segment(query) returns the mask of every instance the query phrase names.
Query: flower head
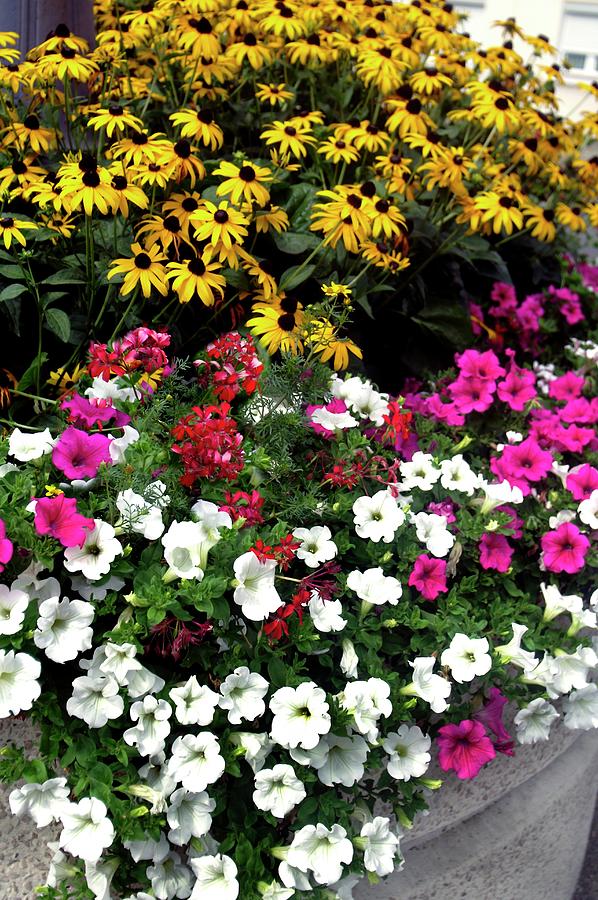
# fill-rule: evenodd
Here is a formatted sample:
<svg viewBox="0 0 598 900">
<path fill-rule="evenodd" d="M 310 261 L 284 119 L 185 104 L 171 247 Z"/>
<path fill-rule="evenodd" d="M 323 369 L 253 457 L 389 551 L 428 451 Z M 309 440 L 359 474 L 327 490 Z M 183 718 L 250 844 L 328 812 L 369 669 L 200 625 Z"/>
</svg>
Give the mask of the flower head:
<svg viewBox="0 0 598 900">
<path fill-rule="evenodd" d="M 441 727 L 437 739 L 439 751 L 439 765 L 445 771 L 454 770 L 458 778 L 465 779 L 476 777 L 483 766 L 496 756 L 496 750 L 487 735 L 483 725 L 479 722 L 468 720 L 464 720 L 457 724 L 448 724 Z"/>
</svg>

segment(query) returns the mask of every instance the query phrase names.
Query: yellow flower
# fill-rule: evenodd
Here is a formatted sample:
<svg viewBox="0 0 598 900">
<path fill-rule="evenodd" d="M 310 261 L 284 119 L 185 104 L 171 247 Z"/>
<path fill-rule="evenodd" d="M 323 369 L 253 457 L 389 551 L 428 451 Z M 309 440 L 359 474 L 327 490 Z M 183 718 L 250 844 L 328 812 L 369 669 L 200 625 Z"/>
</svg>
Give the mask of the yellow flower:
<svg viewBox="0 0 598 900">
<path fill-rule="evenodd" d="M 349 127 L 344 138 L 348 141 L 353 143 L 358 150 L 364 149 L 370 152 L 376 152 L 384 149 L 388 145 L 390 138 L 386 132 L 380 130 L 372 123 L 367 119 L 360 122 L 359 126 Z"/>
<path fill-rule="evenodd" d="M 481 223 L 492 223 L 492 230 L 497 234 L 503 230 L 508 234 L 512 234 L 513 228 L 520 230 L 523 226 L 523 216 L 516 200 L 511 197 L 490 191 L 478 194 L 474 199 L 474 206 L 482 212 Z"/>
<path fill-rule="evenodd" d="M 159 241 L 164 252 L 172 245 L 177 251 L 181 241 L 188 243 L 188 225 L 182 223 L 176 215 L 171 214 L 164 217 L 157 215 L 151 215 L 144 218 L 137 229 L 136 236 L 139 240 L 143 234 L 145 248 L 151 247 Z"/>
<path fill-rule="evenodd" d="M 34 153 L 48 152 L 50 148 L 55 146 L 56 140 L 55 132 L 51 129 L 42 127 L 39 119 L 36 114 L 31 113 L 24 117 L 23 122 L 14 122 L 9 130 L 8 128 L 5 140 L 9 143 L 17 142 L 20 147 L 29 146 Z"/>
<path fill-rule="evenodd" d="M 82 206 L 86 214 L 91 216 L 95 206 L 101 214 L 107 214 L 109 210 L 114 210 L 121 203 L 117 192 L 111 185 L 111 177 L 107 169 L 97 168 L 90 163 L 89 167 L 78 171 L 76 176 L 65 175 L 58 178 L 64 204 L 69 214 Z"/>
<path fill-rule="evenodd" d="M 315 352 L 319 354 L 321 361 L 325 363 L 332 359 L 333 366 L 336 371 L 347 369 L 349 363 L 349 352 L 359 359 L 364 358 L 361 349 L 351 340 L 347 337 L 339 337 L 337 329 L 326 319 L 316 319 L 309 323 L 307 343 L 312 345 Z"/>
<path fill-rule="evenodd" d="M 317 149 L 318 153 L 324 155 L 327 160 L 335 164 L 356 162 L 359 157 L 359 153 L 357 149 L 345 140 L 330 138 L 322 142 Z"/>
<path fill-rule="evenodd" d="M 160 155 L 170 144 L 161 133 L 149 135 L 144 131 L 134 131 L 130 137 L 116 142 L 110 147 L 110 155 L 116 159 L 122 159 L 125 166 L 147 164 L 151 162 L 157 162 Z"/>
<path fill-rule="evenodd" d="M 378 238 L 383 236 L 389 239 L 400 234 L 406 227 L 405 219 L 398 209 L 390 204 L 388 200 L 381 198 L 376 201 L 369 213 L 371 221 L 371 233 L 374 238 Z"/>
<path fill-rule="evenodd" d="M 211 250 L 205 250 L 202 255 L 182 262 L 171 262 L 167 264 L 167 278 L 172 280 L 172 288 L 178 296 L 180 303 L 187 303 L 197 295 L 204 305 L 209 307 L 214 305 L 217 293 L 221 298 L 226 284 L 225 278 L 217 273 L 222 268 L 219 264 L 211 261 Z"/>
<path fill-rule="evenodd" d="M 221 242 L 225 248 L 230 249 L 233 243 L 242 243 L 247 234 L 247 219 L 239 212 L 229 205 L 229 201 L 221 201 L 218 206 L 209 201 L 204 201 L 203 206 L 190 216 L 190 222 L 195 228 L 195 236 L 197 240 L 208 241 L 215 247 Z"/>
<path fill-rule="evenodd" d="M 393 242 L 377 240 L 377 242 L 371 241 L 364 242 L 361 249 L 361 254 L 365 260 L 372 263 L 375 267 L 386 269 L 393 273 L 397 273 L 407 268 L 410 264 L 409 259 L 403 256 L 401 252 L 397 250 Z"/>
<path fill-rule="evenodd" d="M 200 208 L 201 200 L 201 195 L 197 192 L 192 192 L 188 193 L 179 193 L 171 194 L 169 198 L 162 203 L 162 212 L 165 216 L 174 215 L 178 218 L 182 226 L 188 226 L 191 215 Z"/>
<path fill-rule="evenodd" d="M 406 101 L 399 101 L 393 100 L 388 102 L 388 106 L 394 110 L 388 119 L 386 125 L 389 131 L 393 132 L 398 131 L 399 136 L 402 138 L 409 134 L 416 133 L 425 135 L 432 124 L 431 120 L 423 108 L 422 102 L 417 97 L 413 97 Z"/>
<path fill-rule="evenodd" d="M 26 246 L 26 240 L 23 234 L 23 230 L 34 230 L 38 227 L 35 223 L 26 221 L 18 220 L 11 216 L 5 216 L 0 219 L 0 236 L 6 249 L 10 248 L 13 239 L 22 246 Z"/>
<path fill-rule="evenodd" d="M 272 174 L 268 168 L 244 162 L 240 167 L 228 161 L 222 161 L 212 174 L 224 176 L 225 180 L 217 188 L 217 196 L 229 196 L 232 203 L 239 204 L 243 198 L 247 203 L 255 202 L 262 207 L 269 202 L 270 194 L 264 184 L 272 180 Z"/>
<path fill-rule="evenodd" d="M 359 242 L 367 238 L 370 231 L 370 218 L 363 208 L 363 199 L 354 193 L 350 193 L 346 196 L 340 192 L 328 191 L 319 191 L 318 195 L 327 198 L 329 202 L 314 204 L 313 208 L 311 230 L 324 232 L 326 236 L 324 242 L 335 248 L 338 242 L 342 240 L 346 249 L 351 252 L 357 253 L 359 249 Z"/>
<path fill-rule="evenodd" d="M 452 82 L 450 78 L 434 67 L 427 67 L 424 70 L 417 72 L 410 77 L 409 82 L 414 91 L 420 94 L 432 95 L 437 93 L 441 90 L 443 86 L 451 86 Z"/>
<path fill-rule="evenodd" d="M 585 231 L 587 226 L 585 220 L 581 217 L 582 209 L 578 206 L 569 206 L 562 202 L 558 202 L 556 208 L 556 218 L 559 223 L 569 228 L 573 231 Z"/>
<path fill-rule="evenodd" d="M 554 224 L 555 214 L 554 209 L 545 209 L 540 206 L 536 206 L 532 204 L 526 204 L 524 209 L 525 217 L 525 226 L 531 229 L 531 235 L 542 241 L 551 242 L 556 238 L 556 228 Z"/>
<path fill-rule="evenodd" d="M 271 126 L 263 131 L 260 137 L 265 140 L 267 146 L 276 145 L 279 152 L 284 155 L 289 154 L 297 158 L 306 157 L 307 145 L 314 144 L 316 139 L 309 133 L 309 126 L 300 124 L 294 120 L 286 123 L 281 121 L 274 121 Z"/>
<path fill-rule="evenodd" d="M 143 121 L 132 114 L 118 104 L 114 104 L 106 109 L 102 109 L 96 114 L 91 116 L 88 121 L 88 125 L 91 125 L 96 131 L 104 129 L 109 137 L 112 137 L 115 131 L 123 132 L 127 128 L 131 128 L 135 130 L 143 130 Z"/>
<path fill-rule="evenodd" d="M 258 337 L 260 343 L 271 355 L 278 351 L 289 352 L 295 355 L 303 350 L 301 339 L 301 331 L 304 315 L 299 309 L 294 312 L 281 312 L 278 308 L 262 305 L 256 315 L 249 319 L 246 324 L 253 336 Z"/>
<path fill-rule="evenodd" d="M 140 187 L 129 182 L 124 174 L 122 174 L 122 167 L 118 165 L 111 167 L 110 172 L 114 173 L 110 184 L 118 199 L 117 203 L 114 208 L 114 212 L 120 211 L 124 217 L 128 217 L 129 213 L 129 202 L 141 209 L 147 208 L 149 202 L 147 196 Z"/>
<path fill-rule="evenodd" d="M 234 43 L 227 48 L 226 55 L 231 58 L 240 66 L 246 59 L 253 70 L 258 70 L 272 61 L 273 53 L 265 44 L 260 44 L 255 35 L 251 32 L 247 32 L 241 41 Z"/>
<path fill-rule="evenodd" d="M 143 186 L 166 188 L 172 176 L 174 168 L 173 164 L 166 163 L 151 162 L 144 166 L 135 166 L 131 170 L 134 180 L 139 182 Z"/>
<path fill-rule="evenodd" d="M 63 366 L 56 370 L 51 371 L 46 383 L 55 387 L 61 394 L 66 393 L 72 389 L 86 372 L 86 367 L 77 363 L 71 375 Z"/>
<path fill-rule="evenodd" d="M 282 105 L 287 101 L 293 99 L 294 95 L 292 91 L 286 89 L 286 85 L 284 82 L 276 84 L 268 84 L 258 82 L 257 85 L 261 90 L 256 91 L 256 98 L 263 102 L 269 102 L 272 107 L 278 104 Z"/>
<path fill-rule="evenodd" d="M 281 233 L 289 228 L 289 221 L 287 213 L 280 207 L 268 203 L 261 209 L 254 210 L 253 222 L 258 233 L 267 233 L 272 227 L 276 232 Z"/>
<path fill-rule="evenodd" d="M 214 151 L 221 147 L 223 143 L 223 131 L 214 121 L 213 113 L 206 109 L 195 110 L 185 109 L 174 113 L 169 116 L 174 125 L 181 128 L 181 137 L 196 139 Z"/>
<path fill-rule="evenodd" d="M 125 275 L 120 291 L 122 295 L 128 294 L 140 285 L 144 297 L 149 298 L 154 287 L 163 297 L 168 293 L 168 285 L 166 279 L 166 271 L 163 263 L 166 259 L 156 245 L 145 249 L 138 243 L 132 243 L 131 249 L 133 256 L 128 258 L 121 258 L 114 260 L 111 268 L 107 276 L 109 280 L 119 273 Z"/>
</svg>

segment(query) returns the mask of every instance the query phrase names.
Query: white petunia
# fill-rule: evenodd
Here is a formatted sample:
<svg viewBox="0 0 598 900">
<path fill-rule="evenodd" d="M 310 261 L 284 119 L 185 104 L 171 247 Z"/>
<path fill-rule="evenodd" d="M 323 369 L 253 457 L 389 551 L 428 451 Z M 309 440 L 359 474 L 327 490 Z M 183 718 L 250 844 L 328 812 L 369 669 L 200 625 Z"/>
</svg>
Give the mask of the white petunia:
<svg viewBox="0 0 598 900">
<path fill-rule="evenodd" d="M 243 720 L 253 721 L 265 712 L 265 704 L 263 698 L 267 693 L 269 684 L 260 674 L 251 672 L 247 666 L 239 666 L 221 683 L 219 704 L 221 708 L 228 711 L 228 721 L 238 726 Z"/>
<path fill-rule="evenodd" d="M 332 535 L 330 529 L 326 526 L 315 526 L 311 528 L 298 528 L 293 531 L 293 536 L 302 543 L 296 552 L 297 558 L 303 560 L 308 568 L 316 568 L 325 562 L 333 559 L 338 554 L 338 549 L 335 543 L 331 539 Z"/>
<path fill-rule="evenodd" d="M 396 501 L 387 490 L 377 491 L 372 497 L 364 496 L 355 500 L 352 507 L 355 529 L 359 537 L 370 540 L 375 543 L 382 541 L 388 543 L 392 541 L 397 530 L 403 523 L 405 519 L 405 514 L 399 507 Z"/>
<path fill-rule="evenodd" d="M 191 896 L 191 900 L 236 900 L 239 894 L 239 883 L 237 879 L 237 867 L 232 859 L 226 855 L 219 854 L 204 856 L 191 860 L 191 866 L 196 877 L 195 883 Z"/>
<path fill-rule="evenodd" d="M 233 597 L 234 601 L 239 605 L 244 616 L 253 621 L 262 621 L 284 604 L 275 587 L 275 579 L 276 561 L 267 559 L 262 562 L 253 552 L 249 551 L 237 558 L 234 563 L 234 569 L 236 584 Z"/>
<path fill-rule="evenodd" d="M 283 887 L 275 881 L 273 881 L 269 884 L 262 882 L 258 885 L 258 890 L 263 900 L 289 900 L 294 896 L 295 892 L 292 888 Z"/>
<path fill-rule="evenodd" d="M 592 530 L 598 531 L 598 489 L 592 491 L 589 498 L 582 500 L 578 507 L 578 513 L 580 520 Z"/>
<path fill-rule="evenodd" d="M 19 632 L 23 624 L 30 599 L 29 595 L 23 591 L 15 587 L 10 588 L 6 585 L 0 583 L 0 635 L 13 635 Z"/>
<path fill-rule="evenodd" d="M 441 475 L 441 470 L 435 466 L 433 458 L 431 454 L 427 454 L 421 451 L 416 451 L 413 455 L 410 461 L 403 460 L 400 465 L 400 470 L 402 482 L 401 487 L 402 490 L 410 490 L 417 488 L 423 491 L 430 491 Z"/>
<path fill-rule="evenodd" d="M 138 724 L 123 732 L 123 740 L 130 746 L 136 746 L 140 756 L 152 756 L 160 752 L 164 749 L 166 737 L 170 734 L 171 728 L 168 720 L 172 714 L 172 707 L 164 700 L 159 700 L 151 695 L 146 695 L 143 700 L 133 703 L 130 710 L 130 718 Z"/>
<path fill-rule="evenodd" d="M 592 648 L 579 645 L 573 655 L 557 649 L 555 653 L 555 661 L 557 669 L 553 682 L 553 688 L 561 694 L 569 693 L 573 689 L 579 689 L 585 687 L 588 682 L 588 675 L 591 670 L 595 669 L 598 664 L 598 657 Z"/>
<path fill-rule="evenodd" d="M 374 567 L 361 572 L 357 569 L 350 572 L 347 579 L 347 586 L 356 593 L 361 600 L 371 606 L 384 604 L 397 605 L 398 601 L 402 595 L 402 587 L 399 581 L 391 576 L 385 576 L 381 567 Z"/>
<path fill-rule="evenodd" d="M 447 699 L 451 692 L 450 681 L 432 672 L 436 661 L 434 657 L 419 657 L 408 664 L 413 668 L 413 682 L 401 689 L 401 693 L 418 697 L 428 703 L 433 711 L 437 713 L 444 712 L 448 707 Z"/>
<path fill-rule="evenodd" d="M 340 668 L 346 678 L 356 678 L 358 673 L 357 671 L 357 667 L 359 663 L 359 658 L 355 650 L 353 643 L 348 639 L 343 639 L 342 644 L 342 656 L 340 662 Z"/>
<path fill-rule="evenodd" d="M 548 739 L 552 723 L 559 718 L 559 714 L 552 704 L 542 698 L 537 698 L 518 711 L 514 719 L 517 730 L 517 741 L 522 744 L 531 744 Z"/>
<path fill-rule="evenodd" d="M 112 895 L 110 890 L 112 881 L 119 864 L 118 859 L 111 859 L 100 864 L 92 862 L 85 861 L 85 877 L 88 887 L 93 893 L 95 900 L 112 900 Z"/>
<path fill-rule="evenodd" d="M 395 858 L 399 850 L 399 839 L 390 829 L 390 820 L 385 817 L 376 816 L 372 821 L 364 824 L 361 830 L 358 845 L 364 851 L 364 864 L 367 871 L 372 872 L 381 877 L 391 874 L 395 868 Z"/>
<path fill-rule="evenodd" d="M 170 852 L 162 861 L 146 868 L 146 875 L 150 880 L 154 897 L 158 900 L 173 900 L 173 898 L 181 898 L 181 900 L 190 897 L 193 886 L 193 874 L 189 868 L 183 864 L 177 853 Z"/>
<path fill-rule="evenodd" d="M 474 639 L 462 633 L 456 633 L 452 639 L 449 647 L 441 653 L 441 665 L 450 667 L 453 679 L 459 683 L 472 681 L 476 676 L 481 676 L 487 673 L 492 665 L 492 659 L 489 653 L 489 643 L 486 638 Z"/>
<path fill-rule="evenodd" d="M 350 787 L 363 778 L 369 749 L 366 741 L 361 735 L 343 736 L 328 734 L 321 739 L 318 749 L 326 752 L 323 762 L 317 768 L 318 779 L 327 786 L 338 784 Z"/>
<path fill-rule="evenodd" d="M 162 509 L 167 505 L 169 498 L 164 492 L 160 496 L 164 503 L 153 503 L 131 489 L 127 489 L 118 493 L 116 501 L 116 506 L 120 514 L 119 527 L 126 531 L 141 534 L 149 541 L 157 540 L 163 534 L 164 526 L 162 515 Z M 158 481 L 149 487 L 155 489 L 159 484 L 166 491 L 166 487 L 162 482 Z"/>
<path fill-rule="evenodd" d="M 540 588 L 544 599 L 545 607 L 543 617 L 545 621 L 551 621 L 559 615 L 565 612 L 574 613 L 579 613 L 583 607 L 583 601 L 581 597 L 577 595 L 562 595 L 557 585 L 541 583 Z"/>
<path fill-rule="evenodd" d="M 225 764 L 224 760 L 220 753 L 220 746 L 216 737 L 211 732 L 201 732 L 196 735 L 189 734 L 177 738 L 174 742 L 172 748 L 172 754 L 167 764 L 168 775 L 172 777 L 186 789 L 191 792 L 199 793 L 218 780 L 224 772 Z"/>
<path fill-rule="evenodd" d="M 450 459 L 443 460 L 440 464 L 440 472 L 441 470 L 440 482 L 445 489 L 460 492 L 472 496 L 480 481 L 479 476 L 474 473 L 468 463 L 464 459 L 462 454 L 457 454 Z"/>
<path fill-rule="evenodd" d="M 20 462 L 26 462 L 37 459 L 51 452 L 55 442 L 48 428 L 40 432 L 23 432 L 19 428 L 15 428 L 9 438 L 8 454 L 12 456 Z"/>
<path fill-rule="evenodd" d="M 174 845 L 181 846 L 188 844 L 192 837 L 200 838 L 209 832 L 212 822 L 211 814 L 216 806 L 215 800 L 211 799 L 205 791 L 199 792 L 189 792 L 184 788 L 180 788 L 171 795 L 167 815 L 167 820 L 170 827 L 168 838 Z"/>
<path fill-rule="evenodd" d="M 298 779 L 292 766 L 285 764 L 279 764 L 270 769 L 262 769 L 255 775 L 255 790 L 253 794 L 253 800 L 257 808 L 269 812 L 277 818 L 283 818 L 306 797 L 306 792 L 302 782 Z"/>
<path fill-rule="evenodd" d="M 90 649 L 92 645 L 93 633 L 91 626 L 95 612 L 91 604 L 81 600 L 70 600 L 65 597 L 61 600 L 57 597 L 52 597 L 40 603 L 36 629 L 33 635 L 34 644 L 44 651 L 47 657 L 57 663 L 62 663 L 73 660 L 82 652 Z"/>
<path fill-rule="evenodd" d="M 310 417 L 312 422 L 331 432 L 338 432 L 357 427 L 359 423 L 348 411 L 336 412 L 327 409 L 325 405 L 317 408 L 312 412 Z"/>
<path fill-rule="evenodd" d="M 267 758 L 274 746 L 274 744 L 266 733 L 240 732 L 234 732 L 229 735 L 229 740 L 237 746 L 239 755 L 243 755 L 246 761 L 250 766 L 254 774 L 262 769 Z"/>
<path fill-rule="evenodd" d="M 67 786 L 66 778 L 60 777 L 47 780 L 42 783 L 29 783 L 13 790 L 9 796 L 9 804 L 11 812 L 18 817 L 28 814 L 33 820 L 38 828 L 44 827 L 59 819 L 62 807 L 68 802 L 70 790 Z"/>
<path fill-rule="evenodd" d="M 146 836 L 143 840 L 122 841 L 124 846 L 130 853 L 135 862 L 142 860 L 150 860 L 154 862 L 160 862 L 168 856 L 169 849 L 169 845 L 163 832 L 160 832 L 160 836 L 158 840 Z"/>
<path fill-rule="evenodd" d="M 82 719 L 91 728 L 101 728 L 110 720 L 117 719 L 122 715 L 124 708 L 124 702 L 119 693 L 119 685 L 115 677 L 99 674 L 91 676 L 81 676 L 73 679 L 73 696 L 67 700 L 66 708 L 69 715 Z"/>
<path fill-rule="evenodd" d="M 111 565 L 115 558 L 123 553 L 123 547 L 115 536 L 114 528 L 108 523 L 98 519 L 94 519 L 94 529 L 86 533 L 84 542 L 81 547 L 71 547 L 64 549 L 65 567 L 69 572 L 80 572 L 91 581 L 99 580 L 109 573 Z"/>
<path fill-rule="evenodd" d="M 412 522 L 416 527 L 416 534 L 418 539 L 425 545 L 427 550 L 434 556 L 438 558 L 446 557 L 455 542 L 455 536 L 448 531 L 446 524 L 446 517 L 435 514 L 429 514 L 425 512 L 420 512 L 412 517 Z"/>
<path fill-rule="evenodd" d="M 591 683 L 582 688 L 572 691 L 569 696 L 564 702 L 564 723 L 567 728 L 574 729 L 588 730 L 594 728 L 598 728 L 598 685 Z"/>
<path fill-rule="evenodd" d="M 312 682 L 304 682 L 294 688 L 288 686 L 278 689 L 273 695 L 269 704 L 273 717 L 271 732 L 272 739 L 281 746 L 287 748 L 300 747 L 308 750 L 314 748 L 318 743 L 322 734 L 326 734 L 330 729 L 329 705 L 324 691 Z"/>
<path fill-rule="evenodd" d="M 527 626 L 521 625 L 516 623 L 512 623 L 513 636 L 510 642 L 504 645 L 496 646 L 494 651 L 500 658 L 503 663 L 511 663 L 523 669 L 528 669 L 533 668 L 538 663 L 534 653 L 526 650 L 520 645 L 524 634 L 529 630 Z"/>
<path fill-rule="evenodd" d="M 193 579 L 199 581 L 203 579 L 209 550 L 213 547 L 216 542 L 207 538 L 206 533 L 200 523 L 189 521 L 173 521 L 170 525 L 168 531 L 162 536 L 161 541 L 164 548 L 164 557 L 173 576 L 189 580 Z"/>
<path fill-rule="evenodd" d="M 387 769 L 392 778 L 403 781 L 408 781 L 412 778 L 418 778 L 424 775 L 429 766 L 431 758 L 430 752 L 431 738 L 427 735 L 417 726 L 409 726 L 403 723 L 396 732 L 389 732 L 382 742 L 383 749 L 389 754 Z"/>
<path fill-rule="evenodd" d="M 347 624 L 347 620 L 343 619 L 341 614 L 343 610 L 342 604 L 340 600 L 324 600 L 315 589 L 311 592 L 310 599 L 308 606 L 310 615 L 315 628 L 322 633 L 338 632 L 344 629 Z"/>
<path fill-rule="evenodd" d="M 103 647 L 104 660 L 99 663 L 99 670 L 103 673 L 114 677 L 121 686 L 125 684 L 131 672 L 142 669 L 142 664 L 136 659 L 137 651 L 136 646 L 128 642 L 121 644 L 109 642 Z"/>
<path fill-rule="evenodd" d="M 97 862 L 105 849 L 111 845 L 114 839 L 114 828 L 111 822 L 107 817 L 107 809 L 104 803 L 95 797 L 81 799 L 78 803 L 68 803 L 60 813 L 60 817 L 63 827 L 59 840 L 59 846 L 74 856 L 90 862 Z"/>
<path fill-rule="evenodd" d="M 0 650 L 0 718 L 4 718 L 22 711 L 31 709 L 33 702 L 40 696 L 41 688 L 37 680 L 41 673 L 40 663 L 28 654 L 19 652 Z"/>
<path fill-rule="evenodd" d="M 360 733 L 365 735 L 370 742 L 375 741 L 378 735 L 378 719 L 382 716 L 387 717 L 392 714 L 392 705 L 389 699 L 390 687 L 384 680 L 373 677 L 365 681 L 356 681 L 348 683 L 340 696 L 340 701 L 343 708 L 350 712 L 353 717 L 352 727 Z"/>
<path fill-rule="evenodd" d="M 85 396 L 91 399 L 108 399 L 120 401 L 134 401 L 136 398 L 135 389 L 130 387 L 122 387 L 119 378 L 116 378 L 106 381 L 103 377 L 99 376 L 93 379 L 92 386 L 85 390 Z"/>
<path fill-rule="evenodd" d="M 313 872 L 314 880 L 321 885 L 328 885 L 333 884 L 341 878 L 343 873 L 343 864 L 349 864 L 353 858 L 353 847 L 345 829 L 336 823 L 330 829 L 319 822 L 317 825 L 306 825 L 295 833 L 291 844 L 289 848 L 287 860 L 289 864 L 303 872 Z"/>
<path fill-rule="evenodd" d="M 123 462 L 125 458 L 126 449 L 132 444 L 138 441 L 140 437 L 139 432 L 133 427 L 129 425 L 125 425 L 122 429 L 122 433 L 119 432 L 120 437 L 115 437 L 111 434 L 107 435 L 112 439 L 109 446 L 109 451 L 111 459 L 114 464 L 119 464 Z"/>
<path fill-rule="evenodd" d="M 480 477 L 480 487 L 484 493 L 484 498 L 471 501 L 476 505 L 480 507 L 480 514 L 486 515 L 493 511 L 496 507 L 506 504 L 519 504 L 523 502 L 523 495 L 520 488 L 512 485 L 506 479 L 499 483 L 489 483 Z"/>
<path fill-rule="evenodd" d="M 219 702 L 219 695 L 208 687 L 199 685 L 196 676 L 192 675 L 183 686 L 172 688 L 168 694 L 175 705 L 175 716 L 178 722 L 184 725 L 197 725 L 204 726 L 209 725 L 213 721 L 215 709 Z"/>
</svg>

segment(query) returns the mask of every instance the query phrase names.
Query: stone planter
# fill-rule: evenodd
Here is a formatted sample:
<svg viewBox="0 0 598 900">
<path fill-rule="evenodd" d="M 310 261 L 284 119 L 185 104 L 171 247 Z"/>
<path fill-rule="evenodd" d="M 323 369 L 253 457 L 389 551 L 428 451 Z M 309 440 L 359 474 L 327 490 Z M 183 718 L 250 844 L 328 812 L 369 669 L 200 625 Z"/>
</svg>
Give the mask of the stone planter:
<svg viewBox="0 0 598 900">
<path fill-rule="evenodd" d="M 430 815 L 418 817 L 413 829 L 403 837 L 402 846 L 406 861 L 405 869 L 375 886 L 363 883 L 354 890 L 354 900 L 430 900 L 437 897 L 456 900 L 571 900 L 583 862 L 594 809 L 598 779 L 598 732 L 574 732 L 554 727 L 549 742 L 516 748 L 516 758 L 500 756 L 472 782 L 461 782 L 453 775 L 430 770 L 430 777 L 443 776 L 445 781 L 441 789 L 429 797 Z"/>
</svg>

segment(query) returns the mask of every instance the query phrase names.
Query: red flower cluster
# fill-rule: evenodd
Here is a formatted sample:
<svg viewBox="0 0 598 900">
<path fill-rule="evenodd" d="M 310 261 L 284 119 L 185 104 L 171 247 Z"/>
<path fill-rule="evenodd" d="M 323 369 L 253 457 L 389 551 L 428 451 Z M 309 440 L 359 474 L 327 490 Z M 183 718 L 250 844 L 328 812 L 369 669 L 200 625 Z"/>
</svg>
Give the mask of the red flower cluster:
<svg viewBox="0 0 598 900">
<path fill-rule="evenodd" d="M 206 637 L 214 629 L 210 622 L 203 623 L 198 621 L 184 622 L 178 620 L 175 616 L 169 615 L 160 623 L 151 629 L 151 637 L 146 649 L 154 652 L 163 657 L 171 657 L 177 663 L 183 658 L 188 648 L 202 643 Z"/>
<path fill-rule="evenodd" d="M 242 336 L 236 332 L 229 332 L 207 346 L 207 359 L 197 359 L 194 363 L 198 370 L 198 379 L 201 387 L 210 388 L 218 400 L 230 402 L 243 390 L 248 396 L 257 389 L 259 377 L 263 370 L 263 365 L 256 352 L 252 338 Z"/>
<path fill-rule="evenodd" d="M 283 636 L 288 637 L 289 631 L 289 619 L 296 614 L 299 620 L 301 626 L 303 622 L 303 607 L 308 604 L 310 597 L 310 592 L 302 587 L 292 598 L 290 602 L 275 612 L 268 622 L 264 624 L 263 630 L 271 643 L 280 640 Z"/>
<path fill-rule="evenodd" d="M 180 456 L 185 470 L 179 481 L 185 486 L 191 488 L 197 479 L 208 478 L 235 481 L 244 467 L 243 437 L 237 430 L 237 423 L 228 414 L 230 407 L 228 403 L 223 403 L 217 406 L 194 407 L 192 413 L 182 418 L 172 430 L 173 435 L 178 443 L 173 444 L 171 449 Z"/>
<path fill-rule="evenodd" d="M 226 503 L 219 506 L 219 510 L 228 513 L 233 521 L 243 518 L 244 522 L 243 527 L 247 527 L 262 524 L 264 521 L 261 511 L 265 500 L 257 490 L 252 490 L 251 493 L 239 490 L 235 492 L 225 492 L 225 497 Z"/>
<path fill-rule="evenodd" d="M 110 349 L 107 344 L 92 342 L 89 352 L 90 360 L 88 366 L 90 374 L 95 377 L 99 376 L 108 381 L 111 376 L 121 376 L 139 370 L 149 374 L 168 367 L 168 359 L 164 349 L 170 345 L 170 335 L 145 327 L 138 327 L 130 332 L 121 340 L 115 341 Z"/>
<path fill-rule="evenodd" d="M 268 560 L 275 560 L 282 571 L 286 571 L 295 557 L 296 552 L 302 543 L 294 539 L 293 534 L 288 534 L 276 545 L 272 546 L 264 544 L 260 538 L 251 549 L 251 550 L 261 562 Z"/>
</svg>

